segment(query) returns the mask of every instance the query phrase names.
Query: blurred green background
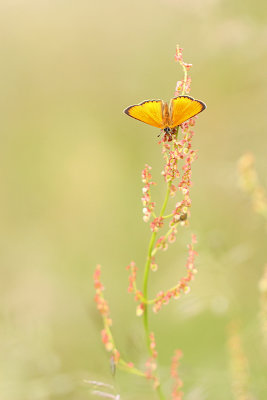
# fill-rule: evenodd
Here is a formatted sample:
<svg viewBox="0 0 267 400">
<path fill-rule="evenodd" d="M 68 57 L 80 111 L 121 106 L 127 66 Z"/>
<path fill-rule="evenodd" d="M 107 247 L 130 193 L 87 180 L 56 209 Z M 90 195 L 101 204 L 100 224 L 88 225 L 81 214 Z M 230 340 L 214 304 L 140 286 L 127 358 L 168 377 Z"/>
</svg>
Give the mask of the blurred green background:
<svg viewBox="0 0 267 400">
<path fill-rule="evenodd" d="M 239 190 L 236 162 L 247 149 L 255 153 L 257 170 L 266 187 L 266 103 L 267 93 L 266 70 L 267 54 L 266 5 L 264 1 L 199 0 L 97 1 L 87 0 L 1 0 L 0 5 L 1 78 L 0 83 L 1 118 L 0 175 L 1 250 L 0 311 L 0 394 L 1 400 L 83 400 L 96 398 L 82 379 L 94 379 L 113 384 L 107 355 L 100 341 L 101 319 L 95 310 L 92 276 L 96 263 L 103 265 L 103 277 L 114 323 L 114 335 L 125 358 L 141 366 L 147 357 L 143 340 L 142 321 L 135 316 L 135 302 L 127 292 L 128 276 L 125 266 L 134 259 L 142 272 L 150 232 L 149 226 L 142 221 L 141 188 L 141 172 L 146 162 L 153 166 L 153 176 L 159 183 L 154 190 L 154 198 L 160 202 L 165 191 L 161 183 L 162 156 L 157 141 L 157 130 L 126 117 L 121 111 L 129 105 L 146 99 L 161 98 L 168 101 L 173 95 L 177 79 L 182 79 L 182 71 L 174 61 L 176 43 L 184 48 L 184 61 L 193 63 L 191 95 L 206 102 L 208 107 L 197 121 L 194 146 L 199 152 L 199 159 L 193 165 L 192 213 L 190 228 L 179 230 L 178 241 L 159 257 L 159 271 L 151 276 L 150 294 L 173 283 L 184 273 L 187 244 L 192 232 L 198 236 L 198 274 L 191 287 L 191 293 L 166 307 L 157 316 L 151 316 L 151 325 L 156 335 L 164 387 L 167 392 L 170 361 L 175 348 L 181 348 L 184 354 L 180 370 L 184 384 L 185 400 L 232 400 L 227 327 L 232 320 L 239 320 L 243 345 L 250 364 L 250 387 L 255 399 L 265 400 L 267 392 L 266 354 L 263 350 L 258 317 L 259 311 L 258 283 L 266 260 L 266 231 L 263 221 L 252 211 L 248 198 Z M 156 399 L 147 381 L 118 372 L 115 384 L 123 399 Z"/>
</svg>

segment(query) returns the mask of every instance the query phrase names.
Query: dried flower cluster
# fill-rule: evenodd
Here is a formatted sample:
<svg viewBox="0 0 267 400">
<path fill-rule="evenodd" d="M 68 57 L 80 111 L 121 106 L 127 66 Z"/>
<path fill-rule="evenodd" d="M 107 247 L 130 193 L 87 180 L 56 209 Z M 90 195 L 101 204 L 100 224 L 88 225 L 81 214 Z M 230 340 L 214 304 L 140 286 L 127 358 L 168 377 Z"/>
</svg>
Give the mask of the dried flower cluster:
<svg viewBox="0 0 267 400">
<path fill-rule="evenodd" d="M 183 383 L 180 377 L 178 372 L 179 362 L 182 356 L 182 354 L 181 350 L 176 350 L 174 355 L 172 359 L 171 368 L 171 377 L 173 378 L 174 382 L 172 392 L 172 400 L 182 400 L 183 394 L 184 393 L 180 390 L 183 385 Z"/>
<path fill-rule="evenodd" d="M 178 46 L 176 48 L 175 61 L 176 61 L 181 65 L 184 70 L 184 79 L 180 81 L 178 81 L 176 85 L 175 96 L 179 96 L 181 94 L 188 94 L 190 93 L 191 85 L 191 77 L 188 77 L 187 73 L 190 69 L 192 66 L 192 64 L 185 63 L 183 60 L 183 49 Z"/>
<path fill-rule="evenodd" d="M 190 289 L 189 282 L 193 280 L 197 270 L 195 266 L 195 257 L 197 253 L 193 248 L 193 244 L 196 243 L 196 239 L 193 234 L 192 240 L 192 244 L 188 244 L 188 250 L 189 252 L 187 261 L 186 266 L 187 271 L 187 275 L 179 280 L 177 284 L 172 288 L 164 292 L 160 291 L 157 295 L 154 301 L 153 310 L 155 313 L 159 311 L 163 305 L 167 305 L 171 299 L 178 299 L 182 293 L 189 293 Z"/>
<path fill-rule="evenodd" d="M 267 219 L 267 199 L 266 194 L 264 189 L 259 182 L 259 178 L 255 169 L 255 162 L 254 157 L 252 153 L 246 153 L 239 159 L 238 166 L 240 181 L 240 185 L 242 189 L 250 195 L 254 211 L 262 215 Z"/>
<path fill-rule="evenodd" d="M 156 389 L 159 385 L 159 381 L 156 375 L 155 376 L 155 371 L 157 368 L 157 356 L 158 354 L 156 350 L 156 345 L 154 333 L 151 332 L 149 335 L 151 357 L 147 360 L 146 365 L 146 369 L 145 374 L 147 379 L 153 381 L 153 385 Z"/>
<path fill-rule="evenodd" d="M 145 376 L 145 373 L 135 368 L 133 363 L 124 361 L 121 357 L 119 352 L 116 347 L 115 342 L 110 329 L 112 325 L 112 320 L 110 317 L 109 306 L 103 295 L 104 287 L 100 279 L 101 277 L 101 266 L 97 264 L 94 274 L 95 300 L 97 308 L 101 315 L 103 319 L 104 328 L 101 332 L 102 341 L 107 351 L 111 353 L 110 361 L 112 369 L 118 365 L 122 368 L 132 372 L 133 373 L 141 376 Z"/>
<path fill-rule="evenodd" d="M 250 197 L 254 211 L 263 217 L 266 223 L 267 219 L 267 198 L 265 188 L 261 185 L 255 166 L 255 159 L 253 153 L 247 152 L 238 160 L 238 169 L 240 186 Z M 239 352 L 236 349 L 236 367 L 239 367 L 239 374 L 233 383 L 233 389 L 235 396 L 235 400 L 249 400 L 253 398 L 248 390 L 248 380 L 249 376 L 248 369 L 248 362 L 243 353 L 242 355 L 242 349 L 240 343 L 238 343 L 238 336 L 236 333 L 236 348 L 239 348 Z M 259 282 L 260 302 L 260 308 L 259 317 L 263 340 L 263 344 L 266 351 L 267 347 L 267 266 L 266 264 L 262 277 Z M 233 360 L 232 365 L 235 365 Z M 239 359 L 237 356 L 239 354 Z"/>
<path fill-rule="evenodd" d="M 243 346 L 240 335 L 240 330 L 238 325 L 235 321 L 230 327 L 229 332 L 228 348 L 229 348 L 231 368 L 232 388 L 233 396 L 234 400 L 253 400 L 249 390 L 249 367 L 247 358 L 244 351 Z"/>
<path fill-rule="evenodd" d="M 143 192 L 142 201 L 143 207 L 143 211 L 144 215 L 143 218 L 145 222 L 148 222 L 153 211 L 155 207 L 155 203 L 151 201 L 151 199 L 150 186 L 156 184 L 150 180 L 152 177 L 150 172 L 151 168 L 150 166 L 146 164 L 144 169 L 142 172 L 142 182 L 146 184 L 145 185 L 142 190 Z"/>
<path fill-rule="evenodd" d="M 267 199 L 266 192 L 264 188 L 261 184 L 255 167 L 255 159 L 253 153 L 247 152 L 241 157 L 238 162 L 238 168 L 240 183 L 241 188 L 250 196 L 252 204 L 254 211 L 260 214 L 267 222 Z M 260 299 L 260 320 L 263 337 L 264 345 L 267 350 L 267 267 L 266 265 L 262 277 L 259 283 Z"/>
<path fill-rule="evenodd" d="M 192 243 L 188 245 L 188 256 L 186 266 L 187 271 L 187 275 L 181 278 L 175 286 L 170 289 L 166 291 L 161 291 L 156 295 L 155 299 L 150 300 L 146 300 L 143 295 L 141 291 L 137 289 L 137 285 L 136 281 L 137 275 L 137 268 L 134 262 L 132 262 L 126 267 L 130 271 L 128 291 L 130 293 L 135 293 L 135 300 L 140 303 L 137 305 L 136 315 L 139 316 L 143 315 L 145 303 L 149 304 L 153 304 L 153 310 L 156 314 L 160 310 L 163 305 L 167 305 L 171 298 L 178 299 L 182 293 L 189 293 L 190 289 L 189 284 L 194 278 L 194 277 L 197 272 L 195 265 L 195 257 L 197 253 L 194 249 L 194 244 L 196 243 L 196 239 L 195 235 L 192 235 Z"/>
<path fill-rule="evenodd" d="M 104 287 L 100 280 L 101 274 L 101 266 L 97 264 L 94 274 L 95 301 L 97 305 L 98 310 L 102 316 L 104 324 L 104 328 L 101 332 L 102 341 L 105 346 L 106 350 L 112 353 L 112 359 L 115 364 L 119 362 L 120 355 L 118 351 L 115 346 L 112 335 L 110 329 L 112 325 L 112 320 L 110 316 L 109 307 L 103 295 Z"/>
</svg>

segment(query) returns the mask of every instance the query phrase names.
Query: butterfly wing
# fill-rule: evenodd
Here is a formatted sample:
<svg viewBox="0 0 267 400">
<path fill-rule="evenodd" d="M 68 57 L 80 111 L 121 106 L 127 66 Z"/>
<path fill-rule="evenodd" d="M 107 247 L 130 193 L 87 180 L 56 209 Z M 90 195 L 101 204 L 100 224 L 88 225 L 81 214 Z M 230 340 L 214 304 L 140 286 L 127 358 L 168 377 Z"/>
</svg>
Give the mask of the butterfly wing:
<svg viewBox="0 0 267 400">
<path fill-rule="evenodd" d="M 139 104 L 130 106 L 124 110 L 124 113 L 136 119 L 153 126 L 162 129 L 164 128 L 163 119 L 163 100 L 148 100 Z"/>
<path fill-rule="evenodd" d="M 170 106 L 170 117 L 171 115 L 170 129 L 178 126 L 189 119 L 203 111 L 206 107 L 205 103 L 204 103 L 189 96 L 179 96 L 172 99 Z"/>
</svg>

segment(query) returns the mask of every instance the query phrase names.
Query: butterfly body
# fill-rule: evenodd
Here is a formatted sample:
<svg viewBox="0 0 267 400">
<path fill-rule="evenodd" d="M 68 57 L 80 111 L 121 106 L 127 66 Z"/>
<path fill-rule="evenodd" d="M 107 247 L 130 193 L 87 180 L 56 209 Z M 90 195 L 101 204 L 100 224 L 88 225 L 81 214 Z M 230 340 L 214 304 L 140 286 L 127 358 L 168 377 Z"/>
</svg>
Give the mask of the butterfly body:
<svg viewBox="0 0 267 400">
<path fill-rule="evenodd" d="M 161 129 L 165 129 L 170 127 L 170 114 L 168 104 L 162 101 L 162 116 L 163 128 Z"/>
<path fill-rule="evenodd" d="M 189 96 L 179 96 L 172 99 L 169 105 L 161 100 L 148 100 L 136 105 L 129 106 L 123 112 L 134 118 L 150 125 L 161 129 L 168 133 L 174 128 L 206 109 L 206 104 Z"/>
</svg>

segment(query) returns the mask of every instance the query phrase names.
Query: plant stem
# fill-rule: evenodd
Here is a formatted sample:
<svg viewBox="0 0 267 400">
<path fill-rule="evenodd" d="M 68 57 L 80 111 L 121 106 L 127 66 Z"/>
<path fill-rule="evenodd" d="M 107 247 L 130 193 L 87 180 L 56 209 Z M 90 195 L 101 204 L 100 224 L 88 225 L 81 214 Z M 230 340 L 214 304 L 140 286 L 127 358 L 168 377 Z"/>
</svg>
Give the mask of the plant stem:
<svg viewBox="0 0 267 400">
<path fill-rule="evenodd" d="M 148 250 L 147 260 L 145 266 L 143 284 L 143 295 L 146 300 L 147 300 L 148 281 L 150 265 L 151 261 L 151 256 L 155 242 L 156 238 L 157 232 L 153 232 L 150 239 Z M 150 344 L 149 334 L 148 321 L 148 308 L 146 304 L 144 304 L 144 312 L 143 316 L 144 326 L 146 336 L 147 346 L 150 353 L 151 353 Z M 167 187 L 167 191 L 165 197 L 159 216 L 160 217 L 162 217 L 165 211 L 169 197 L 170 191 L 171 182 L 169 182 Z"/>
<path fill-rule="evenodd" d="M 158 395 L 160 400 L 165 400 L 165 396 L 163 394 L 161 389 L 161 385 L 159 385 L 156 390 L 157 390 Z"/>
<path fill-rule="evenodd" d="M 185 94 L 185 90 L 187 78 L 188 73 L 187 75 L 187 70 L 185 66 L 184 65 L 180 63 L 180 64 L 182 67 L 184 71 L 184 80 L 182 94 L 180 95 L 184 96 Z"/>
<path fill-rule="evenodd" d="M 148 316 L 148 302 L 147 304 L 148 296 L 148 283 L 149 273 L 152 255 L 153 250 L 156 239 L 157 233 L 155 230 L 152 234 L 149 242 L 147 258 L 144 271 L 143 284 L 143 296 L 145 300 L 143 304 L 144 308 L 143 319 L 145 333 L 148 352 L 152 355 L 152 351 L 150 347 L 149 327 Z M 167 190 L 159 216 L 159 218 L 163 216 L 165 212 L 169 198 L 172 182 L 172 180 L 167 183 Z M 165 396 L 163 394 L 161 389 L 161 385 L 159 385 L 156 390 L 160 400 L 165 400 Z M 179 128 L 178 126 L 176 131 L 175 138 L 177 138 Z"/>
<path fill-rule="evenodd" d="M 144 273 L 143 288 L 143 296 L 145 300 L 147 300 L 148 294 L 147 296 L 148 286 L 148 280 L 152 253 L 154 246 L 156 238 L 157 232 L 153 232 L 150 239 L 148 250 L 147 260 L 146 261 Z M 146 338 L 147 346 L 149 352 L 152 356 L 152 352 L 150 346 L 149 330 L 148 317 L 148 305 L 144 303 L 144 310 L 143 319 Z M 169 182 L 167 187 L 167 191 L 165 197 L 159 216 L 160 217 L 162 217 L 164 213 L 169 199 L 171 182 Z M 162 392 L 160 384 L 156 389 L 160 400 L 165 400 L 165 398 Z"/>
<path fill-rule="evenodd" d="M 145 373 L 144 373 L 141 371 L 134 367 L 129 367 L 129 365 L 122 359 L 119 360 L 119 365 L 121 369 L 127 371 L 129 373 L 130 373 L 140 376 L 145 377 Z"/>
<path fill-rule="evenodd" d="M 150 239 L 148 250 L 147 260 L 145 266 L 143 284 L 143 295 L 146 300 L 147 300 L 148 279 L 149 275 L 149 271 L 151 259 L 151 255 L 154 245 L 156 237 L 156 232 L 153 232 Z M 148 308 L 146 304 L 144 304 L 144 312 L 143 317 L 146 340 L 149 353 L 151 354 L 148 323 Z"/>
</svg>

